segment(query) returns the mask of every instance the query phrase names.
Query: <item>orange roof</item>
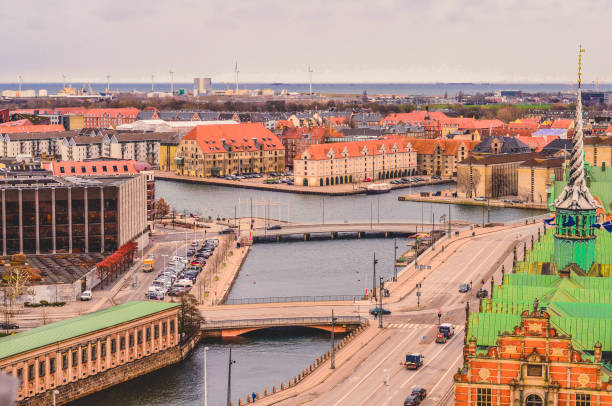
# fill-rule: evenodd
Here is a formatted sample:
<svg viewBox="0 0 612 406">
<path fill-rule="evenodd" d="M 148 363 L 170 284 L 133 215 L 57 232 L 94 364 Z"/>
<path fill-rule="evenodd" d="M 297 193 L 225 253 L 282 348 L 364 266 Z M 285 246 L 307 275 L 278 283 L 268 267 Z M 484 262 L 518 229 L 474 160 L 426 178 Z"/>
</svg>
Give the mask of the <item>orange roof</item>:
<svg viewBox="0 0 612 406">
<path fill-rule="evenodd" d="M 292 127 L 294 127 L 293 123 L 289 120 L 278 120 L 276 123 L 276 129 L 280 129 L 283 127 L 287 128 Z"/>
<path fill-rule="evenodd" d="M 13 133 L 46 132 L 64 132 L 65 128 L 61 125 L 57 124 L 50 124 L 46 125 L 33 125 L 11 126 L 4 126 L 0 128 L 0 133 Z"/>
<path fill-rule="evenodd" d="M 135 166 L 138 161 L 130 160 L 102 160 L 100 161 L 73 161 L 49 162 L 47 168 L 50 171 L 56 176 L 101 176 L 116 175 L 135 174 L 140 173 Z"/>
<path fill-rule="evenodd" d="M 328 119 L 333 125 L 343 124 L 347 122 L 347 120 L 345 116 L 329 116 Z"/>
<path fill-rule="evenodd" d="M 1 128 L 2 127 L 11 126 L 18 126 L 33 125 L 31 121 L 28 119 L 20 119 L 22 120 L 10 121 L 4 123 L 0 123 Z"/>
<path fill-rule="evenodd" d="M 445 113 L 441 112 L 430 112 L 422 110 L 417 111 L 413 111 L 409 113 L 393 113 L 384 118 L 383 121 L 386 122 L 398 123 L 401 122 L 405 123 L 412 122 L 425 122 L 428 115 L 429 120 L 437 121 L 441 121 L 445 120 L 449 118 Z"/>
<path fill-rule="evenodd" d="M 338 158 L 346 151 L 349 157 L 355 157 L 364 156 L 364 152 L 367 151 L 367 155 L 381 155 L 383 145 L 388 154 L 396 145 L 399 151 L 406 151 L 406 149 L 411 143 L 405 138 L 399 137 L 377 140 L 358 141 L 320 144 L 314 144 L 307 147 L 303 153 L 295 158 L 300 159 L 304 154 L 308 154 L 311 160 L 322 160 L 329 159 L 328 155 L 331 150 Z"/>
<path fill-rule="evenodd" d="M 574 122 L 574 120 L 570 119 L 556 119 L 552 124 L 550 128 L 559 129 L 568 129 L 573 126 Z"/>
<path fill-rule="evenodd" d="M 106 114 L 110 117 L 115 117 L 120 114 L 126 117 L 137 117 L 139 110 L 136 108 L 101 108 L 97 109 L 89 109 L 84 111 L 83 113 L 85 117 L 100 117 Z"/>
<path fill-rule="evenodd" d="M 437 145 L 440 145 L 443 155 L 456 155 L 461 145 L 464 145 L 467 151 L 472 151 L 479 141 L 460 140 L 442 139 L 433 139 L 407 138 L 412 144 L 417 153 L 422 154 L 429 155 L 433 154 Z"/>
<path fill-rule="evenodd" d="M 196 140 L 203 153 L 215 153 L 228 152 L 229 148 L 250 151 L 258 151 L 260 146 L 265 150 L 284 150 L 284 146 L 280 140 L 275 134 L 268 130 L 260 123 L 243 123 L 231 125 L 206 125 L 198 126 L 191 130 L 182 140 Z"/>
<path fill-rule="evenodd" d="M 547 135 L 543 136 L 534 137 L 528 136 L 517 136 L 516 138 L 527 145 L 535 152 L 540 152 L 546 145 L 554 140 L 559 139 L 559 136 Z"/>
<path fill-rule="evenodd" d="M 54 110 L 59 114 L 85 114 L 88 110 L 88 109 L 81 107 L 63 107 L 59 108 L 55 108 Z"/>
</svg>

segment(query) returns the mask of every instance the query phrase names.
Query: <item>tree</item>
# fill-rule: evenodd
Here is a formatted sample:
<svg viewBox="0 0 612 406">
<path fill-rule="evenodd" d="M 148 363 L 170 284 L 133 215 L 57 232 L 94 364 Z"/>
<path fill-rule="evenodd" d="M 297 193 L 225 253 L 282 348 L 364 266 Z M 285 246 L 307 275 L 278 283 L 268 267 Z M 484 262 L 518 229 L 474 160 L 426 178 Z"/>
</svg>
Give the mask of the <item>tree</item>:
<svg viewBox="0 0 612 406">
<path fill-rule="evenodd" d="M 170 211 L 170 207 L 168 203 L 162 198 L 160 198 L 154 202 L 154 218 L 162 218 L 168 215 Z"/>
<path fill-rule="evenodd" d="M 23 295 L 27 293 L 31 278 L 29 273 L 23 265 L 11 265 L 7 271 L 2 276 L 1 286 L 3 291 L 4 307 L 3 305 L 4 320 L 6 323 L 10 323 L 14 312 L 14 306 L 19 298 Z"/>
<path fill-rule="evenodd" d="M 199 310 L 197 299 L 191 294 L 185 293 L 180 295 L 179 326 L 179 333 L 186 338 L 192 336 L 200 330 L 200 325 L 205 321 Z"/>
</svg>

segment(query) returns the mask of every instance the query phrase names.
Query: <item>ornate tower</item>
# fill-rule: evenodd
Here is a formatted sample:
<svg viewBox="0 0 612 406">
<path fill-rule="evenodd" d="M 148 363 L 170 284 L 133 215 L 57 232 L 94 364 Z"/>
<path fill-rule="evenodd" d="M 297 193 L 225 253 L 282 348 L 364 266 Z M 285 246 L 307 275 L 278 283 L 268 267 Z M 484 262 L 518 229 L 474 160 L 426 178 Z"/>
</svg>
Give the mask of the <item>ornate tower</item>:
<svg viewBox="0 0 612 406">
<path fill-rule="evenodd" d="M 585 180 L 583 141 L 583 125 L 581 91 L 581 80 L 582 54 L 585 50 L 580 47 L 578 57 L 578 83 L 576 113 L 576 128 L 570 160 L 569 180 L 566 186 L 554 203 L 556 210 L 556 227 L 554 243 L 554 261 L 558 270 L 561 270 L 573 263 L 579 266 L 583 271 L 588 272 L 594 262 L 595 250 L 595 237 L 592 225 L 596 223 L 596 210 L 599 206 L 590 193 Z"/>
</svg>

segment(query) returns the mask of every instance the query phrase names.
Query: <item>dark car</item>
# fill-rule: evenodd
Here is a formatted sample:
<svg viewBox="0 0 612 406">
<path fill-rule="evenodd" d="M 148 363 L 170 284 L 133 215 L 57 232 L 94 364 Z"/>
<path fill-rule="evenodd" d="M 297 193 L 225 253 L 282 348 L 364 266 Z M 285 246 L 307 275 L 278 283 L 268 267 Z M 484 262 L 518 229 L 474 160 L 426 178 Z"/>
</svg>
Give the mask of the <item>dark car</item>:
<svg viewBox="0 0 612 406">
<path fill-rule="evenodd" d="M 280 230 L 282 228 L 281 225 L 275 224 L 277 225 L 270 225 L 268 228 L 267 226 L 267 230 Z"/>
<path fill-rule="evenodd" d="M 459 288 L 459 293 L 466 293 L 470 291 L 470 287 L 469 284 L 465 283 L 463 284 L 461 284 Z"/>
<path fill-rule="evenodd" d="M 391 314 L 391 311 L 383 308 L 377 307 L 370 309 L 370 314 L 376 316 L 380 314 L 387 315 Z"/>
<path fill-rule="evenodd" d="M 406 398 L 404 402 L 404 406 L 415 406 L 420 404 L 420 400 L 419 396 L 411 394 L 407 397 Z"/>
<path fill-rule="evenodd" d="M 426 389 L 419 387 L 414 387 L 411 394 L 419 397 L 420 401 L 424 400 L 426 397 L 427 393 Z"/>
<path fill-rule="evenodd" d="M 223 229 L 218 233 L 223 234 L 229 234 L 234 232 L 234 230 L 233 229 L 228 227 L 229 228 L 225 228 Z"/>
<path fill-rule="evenodd" d="M 478 290 L 476 296 L 478 298 L 487 298 L 488 296 L 488 291 L 486 289 L 482 289 L 482 288 Z"/>
<path fill-rule="evenodd" d="M 0 329 L 5 330 L 19 329 L 20 328 L 18 324 L 7 322 L 0 322 Z"/>
</svg>

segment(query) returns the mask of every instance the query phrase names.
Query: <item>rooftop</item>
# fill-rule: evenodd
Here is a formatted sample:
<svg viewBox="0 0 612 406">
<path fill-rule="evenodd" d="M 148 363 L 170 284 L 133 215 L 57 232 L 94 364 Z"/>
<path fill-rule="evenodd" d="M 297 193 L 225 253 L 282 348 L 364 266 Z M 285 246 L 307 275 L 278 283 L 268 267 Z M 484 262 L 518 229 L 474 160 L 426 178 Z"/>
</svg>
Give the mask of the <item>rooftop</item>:
<svg viewBox="0 0 612 406">
<path fill-rule="evenodd" d="M 32 350 L 57 343 L 110 327 L 128 322 L 179 306 L 179 303 L 171 303 L 144 301 L 136 301 L 115 306 L 99 311 L 68 319 L 5 337 L 0 339 L 0 359 L 2 359 Z"/>
</svg>

